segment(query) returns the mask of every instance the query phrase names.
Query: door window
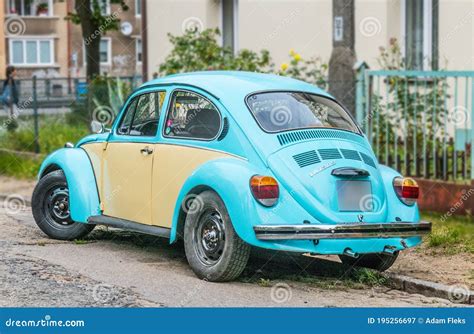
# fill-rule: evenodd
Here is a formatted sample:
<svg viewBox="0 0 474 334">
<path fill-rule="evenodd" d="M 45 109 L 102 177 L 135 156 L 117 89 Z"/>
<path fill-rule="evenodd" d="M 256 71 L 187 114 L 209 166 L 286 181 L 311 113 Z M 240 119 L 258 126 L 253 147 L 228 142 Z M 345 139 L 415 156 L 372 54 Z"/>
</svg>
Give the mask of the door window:
<svg viewBox="0 0 474 334">
<path fill-rule="evenodd" d="M 164 127 L 164 136 L 169 137 L 176 137 L 209 140 L 215 138 L 220 130 L 221 118 L 219 111 L 212 102 L 200 95 L 192 92 L 184 91 L 176 91 L 173 95 Z"/>
<path fill-rule="evenodd" d="M 130 103 L 119 127 L 118 133 L 123 135 L 142 136 L 152 137 L 156 135 L 160 115 L 166 93 L 167 92 L 162 91 L 158 92 L 155 92 L 143 94 L 137 97 Z"/>
</svg>

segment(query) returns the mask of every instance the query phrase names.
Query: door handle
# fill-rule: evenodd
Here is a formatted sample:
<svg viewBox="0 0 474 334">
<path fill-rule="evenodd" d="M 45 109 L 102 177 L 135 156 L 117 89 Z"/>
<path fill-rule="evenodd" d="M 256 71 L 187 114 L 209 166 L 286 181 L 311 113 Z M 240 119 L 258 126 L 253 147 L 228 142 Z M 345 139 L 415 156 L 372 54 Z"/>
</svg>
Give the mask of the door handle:
<svg viewBox="0 0 474 334">
<path fill-rule="evenodd" d="M 146 156 L 153 153 L 153 149 L 148 146 L 146 146 L 140 150 L 141 153 L 145 156 Z"/>
</svg>

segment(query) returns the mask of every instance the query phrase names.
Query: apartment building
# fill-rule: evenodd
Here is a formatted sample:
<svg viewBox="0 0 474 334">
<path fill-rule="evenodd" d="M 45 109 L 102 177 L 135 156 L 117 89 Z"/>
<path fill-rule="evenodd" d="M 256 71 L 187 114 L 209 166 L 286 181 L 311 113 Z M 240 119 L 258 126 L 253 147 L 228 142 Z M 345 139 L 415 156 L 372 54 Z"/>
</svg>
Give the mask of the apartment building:
<svg viewBox="0 0 474 334">
<path fill-rule="evenodd" d="M 241 48 L 256 50 L 265 49 L 269 50 L 276 65 L 287 62 L 289 50 L 293 49 L 306 58 L 317 56 L 328 62 L 331 53 L 333 36 L 340 29 L 344 29 L 344 22 L 339 21 L 333 22 L 331 0 L 146 0 L 147 12 L 146 50 L 147 72 L 149 77 L 155 72 L 170 50 L 167 33 L 180 34 L 187 26 L 194 26 L 200 29 L 219 27 L 223 33 L 222 44 L 233 47 L 236 52 Z M 380 51 L 379 47 L 387 47 L 391 38 L 396 38 L 400 43 L 405 58 L 410 69 L 426 70 L 444 68 L 458 70 L 474 68 L 474 1 L 468 0 L 355 0 L 355 48 L 357 59 L 366 61 L 372 69 L 379 67 L 377 60 Z"/>
<path fill-rule="evenodd" d="M 64 19 L 68 12 L 74 11 L 74 0 L 4 0 L 0 12 L 0 18 L 4 24 L 4 29 L 0 36 L 0 40 L 5 41 L 0 47 L 0 67 L 10 64 L 18 67 L 18 74 L 20 78 L 29 78 L 33 75 L 40 77 L 84 77 L 86 65 L 84 54 L 84 45 L 81 33 L 80 27 Z M 110 0 L 100 0 L 105 14 L 116 13 L 121 20 L 121 26 L 119 31 L 109 31 L 101 40 L 101 71 L 110 75 L 131 76 L 141 73 L 141 0 L 126 0 L 129 11 L 122 11 L 119 5 L 110 4 Z"/>
</svg>

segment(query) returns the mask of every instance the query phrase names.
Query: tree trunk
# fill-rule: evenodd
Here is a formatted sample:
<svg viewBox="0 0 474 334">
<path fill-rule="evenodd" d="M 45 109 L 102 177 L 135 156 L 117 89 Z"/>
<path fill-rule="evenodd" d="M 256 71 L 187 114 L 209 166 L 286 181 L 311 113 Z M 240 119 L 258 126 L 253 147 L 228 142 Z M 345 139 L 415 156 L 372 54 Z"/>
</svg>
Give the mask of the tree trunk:
<svg viewBox="0 0 474 334">
<path fill-rule="evenodd" d="M 87 67 L 86 68 L 86 72 L 87 80 L 89 81 L 100 74 L 100 46 L 101 34 L 98 26 L 97 26 L 92 18 L 91 4 L 91 0 L 75 0 L 75 9 L 81 21 L 81 26 L 83 41 L 85 45 Z"/>
<path fill-rule="evenodd" d="M 355 95 L 356 83 L 355 72 L 353 68 L 356 61 L 354 46 L 355 42 L 354 19 L 354 0 L 333 0 L 333 48 L 329 64 L 329 92 L 347 108 L 355 117 Z M 339 30 L 336 33 L 336 24 Z"/>
</svg>

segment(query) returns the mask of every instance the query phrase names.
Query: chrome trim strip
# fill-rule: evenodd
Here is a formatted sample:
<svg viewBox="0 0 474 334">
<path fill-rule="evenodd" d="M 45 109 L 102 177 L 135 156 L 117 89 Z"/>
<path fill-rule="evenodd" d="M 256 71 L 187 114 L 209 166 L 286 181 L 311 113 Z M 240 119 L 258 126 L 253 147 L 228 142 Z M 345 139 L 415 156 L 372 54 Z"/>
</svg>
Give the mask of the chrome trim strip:
<svg viewBox="0 0 474 334">
<path fill-rule="evenodd" d="M 432 224 L 429 222 L 422 221 L 418 223 L 405 222 L 383 223 L 367 223 L 359 224 L 349 223 L 347 224 L 323 225 L 260 225 L 254 226 L 254 230 L 258 239 L 263 240 L 290 240 L 331 239 L 364 238 L 381 238 L 402 237 L 421 236 L 430 233 Z"/>
</svg>

